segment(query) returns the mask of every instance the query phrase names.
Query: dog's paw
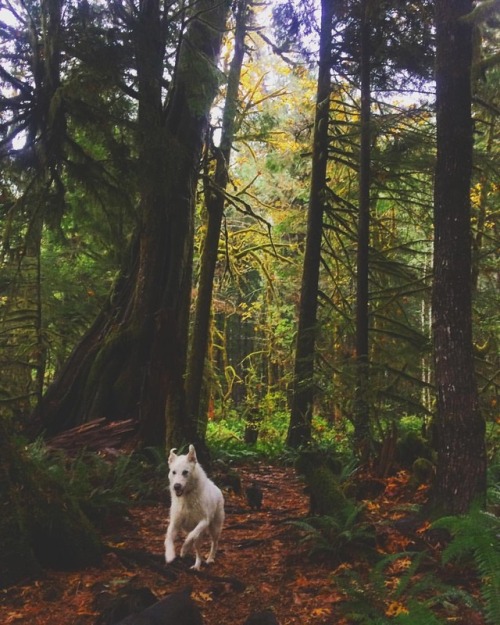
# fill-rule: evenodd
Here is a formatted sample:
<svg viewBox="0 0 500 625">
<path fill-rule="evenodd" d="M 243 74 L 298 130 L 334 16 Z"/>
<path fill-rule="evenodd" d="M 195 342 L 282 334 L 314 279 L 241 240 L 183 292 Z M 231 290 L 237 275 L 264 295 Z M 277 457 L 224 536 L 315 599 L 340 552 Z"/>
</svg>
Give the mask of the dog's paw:
<svg viewBox="0 0 500 625">
<path fill-rule="evenodd" d="M 176 555 L 175 550 L 167 550 L 165 554 L 165 560 L 167 564 L 169 564 L 173 562 L 176 558 Z"/>
</svg>

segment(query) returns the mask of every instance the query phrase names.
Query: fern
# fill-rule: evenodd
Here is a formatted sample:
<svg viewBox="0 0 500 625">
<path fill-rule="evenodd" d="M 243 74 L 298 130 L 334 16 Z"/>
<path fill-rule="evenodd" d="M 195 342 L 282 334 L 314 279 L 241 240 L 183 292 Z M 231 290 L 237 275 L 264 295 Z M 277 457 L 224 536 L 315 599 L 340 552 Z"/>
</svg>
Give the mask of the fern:
<svg viewBox="0 0 500 625">
<path fill-rule="evenodd" d="M 426 604 L 415 601 L 409 603 L 409 613 L 402 613 L 396 616 L 393 622 L 403 625 L 443 625 L 444 621 L 438 618 Z"/>
<path fill-rule="evenodd" d="M 387 566 L 402 558 L 411 558 L 411 564 L 407 569 L 399 578 L 398 586 L 394 593 L 394 598 L 399 598 L 406 593 L 410 584 L 412 587 L 411 591 L 414 597 L 420 589 L 414 581 L 414 576 L 421 565 L 423 560 L 429 555 L 425 552 L 402 552 L 394 554 L 390 554 L 381 559 L 374 568 L 371 576 L 373 581 L 378 587 L 380 592 L 383 592 L 386 579 L 385 570 Z M 426 576 L 421 579 L 420 584 L 428 585 L 434 589 L 436 585 L 436 580 L 432 577 Z"/>
<path fill-rule="evenodd" d="M 353 549 L 360 547 L 365 550 L 375 543 L 374 529 L 371 525 L 363 521 L 361 517 L 363 509 L 363 505 L 357 505 L 347 499 L 345 504 L 334 517 L 325 515 L 312 517 L 302 520 L 289 521 L 289 524 L 299 529 L 302 535 L 301 542 L 310 544 L 311 548 L 309 553 L 311 557 L 315 555 L 329 555 L 341 560 Z"/>
<path fill-rule="evenodd" d="M 445 564 L 453 560 L 458 560 L 472 555 L 477 569 L 482 581 L 481 593 L 485 603 L 485 619 L 492 625 L 500 624 L 500 549 L 497 538 L 500 534 L 500 520 L 492 514 L 479 509 L 474 509 L 469 514 L 462 516 L 443 517 L 434 523 L 434 527 L 447 529 L 452 535 L 453 539 L 443 552 L 442 559 Z"/>
</svg>

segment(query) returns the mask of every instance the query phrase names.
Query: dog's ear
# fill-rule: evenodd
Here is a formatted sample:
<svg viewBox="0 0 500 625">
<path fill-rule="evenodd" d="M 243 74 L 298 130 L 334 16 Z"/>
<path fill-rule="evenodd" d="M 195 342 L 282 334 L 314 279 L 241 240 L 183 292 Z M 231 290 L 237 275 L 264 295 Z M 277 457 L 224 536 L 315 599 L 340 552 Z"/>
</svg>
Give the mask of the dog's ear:
<svg viewBox="0 0 500 625">
<path fill-rule="evenodd" d="M 197 462 L 197 458 L 195 448 L 192 444 L 189 447 L 189 451 L 187 457 L 188 461 L 195 463 Z"/>
<path fill-rule="evenodd" d="M 170 451 L 168 459 L 169 466 L 177 457 L 177 454 L 175 453 L 176 449 L 177 448 L 172 448 Z"/>
</svg>

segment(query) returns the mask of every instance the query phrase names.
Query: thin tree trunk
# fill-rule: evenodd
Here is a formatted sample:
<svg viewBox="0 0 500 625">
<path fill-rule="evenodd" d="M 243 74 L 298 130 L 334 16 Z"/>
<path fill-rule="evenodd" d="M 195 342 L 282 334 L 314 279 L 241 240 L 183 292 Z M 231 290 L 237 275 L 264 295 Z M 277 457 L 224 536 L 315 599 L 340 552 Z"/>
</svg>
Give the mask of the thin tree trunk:
<svg viewBox="0 0 500 625">
<path fill-rule="evenodd" d="M 485 496 L 486 483 L 485 423 L 480 413 L 474 366 L 472 334 L 471 293 L 472 289 L 471 252 L 470 185 L 472 162 L 473 132 L 471 114 L 471 74 L 472 40 L 471 25 L 459 19 L 472 10 L 472 0 L 436 0 L 436 94 L 437 116 L 437 156 L 435 177 L 434 218 L 435 234 L 434 247 L 433 332 L 437 402 L 436 428 L 438 461 L 433 497 L 434 506 L 442 512 L 454 514 L 466 512 L 474 501 Z"/>
<path fill-rule="evenodd" d="M 371 152 L 371 93 L 370 70 L 370 37 L 369 0 L 363 0 L 361 6 L 360 63 L 361 91 L 359 199 L 357 266 L 356 326 L 356 364 L 355 415 L 354 419 L 356 447 L 361 457 L 366 461 L 369 455 L 370 435 L 369 406 L 369 246 L 370 224 L 370 186 Z"/>
<path fill-rule="evenodd" d="M 186 381 L 186 413 L 193 431 L 199 431 L 200 405 L 209 336 L 214 276 L 219 248 L 219 241 L 225 201 L 224 192 L 228 182 L 228 171 L 235 129 L 239 86 L 245 50 L 244 44 L 247 30 L 249 0 L 240 0 L 237 6 L 234 51 L 229 71 L 225 104 L 223 114 L 220 146 L 216 151 L 216 165 L 213 183 L 206 184 L 207 230 L 203 246 L 200 264 L 200 274 Z"/>
<path fill-rule="evenodd" d="M 477 292 L 480 269 L 480 262 L 484 239 L 486 218 L 490 185 L 490 181 L 487 172 L 482 172 L 480 179 L 481 186 L 477 216 L 476 236 L 473 241 L 472 272 L 472 283 L 473 295 Z M 496 114 L 488 112 L 488 123 L 486 152 L 489 157 L 491 156 L 495 140 L 495 136 Z"/>
<path fill-rule="evenodd" d="M 301 290 L 295 360 L 293 392 L 290 421 L 287 438 L 287 444 L 295 448 L 309 443 L 311 436 L 311 426 L 314 398 L 314 370 L 319 278 L 325 197 L 327 164 L 328 158 L 328 137 L 329 105 L 331 86 L 331 49 L 333 10 L 333 0 L 322 0 L 319 64 L 313 143 L 312 166 L 306 242 Z"/>
</svg>

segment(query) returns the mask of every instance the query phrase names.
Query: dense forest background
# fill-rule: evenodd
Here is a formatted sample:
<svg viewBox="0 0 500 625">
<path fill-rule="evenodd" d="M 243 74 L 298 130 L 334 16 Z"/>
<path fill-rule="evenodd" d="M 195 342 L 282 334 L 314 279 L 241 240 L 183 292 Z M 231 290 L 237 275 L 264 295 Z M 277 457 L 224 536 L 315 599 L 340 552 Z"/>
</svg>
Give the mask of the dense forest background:
<svg viewBox="0 0 500 625">
<path fill-rule="evenodd" d="M 93 420 L 132 422 L 136 448 L 181 446 L 193 440 L 208 463 L 209 448 L 255 447 L 267 454 L 316 446 L 334 454 L 349 454 L 384 476 L 407 454 L 412 461 L 424 456 L 436 481 L 434 504 L 448 513 L 465 512 L 478 497 L 485 503 L 487 461 L 498 468 L 498 310 L 498 256 L 500 68 L 499 3 L 437 0 L 412 3 L 387 0 L 296 2 L 115 0 L 111 2 L 60 0 L 5 0 L 0 11 L 0 211 L 2 223 L 0 247 L 0 414 L 5 459 L 22 464 L 22 441 L 41 441 Z M 12 474 L 4 465 L 4 482 L 11 484 Z"/>
</svg>

